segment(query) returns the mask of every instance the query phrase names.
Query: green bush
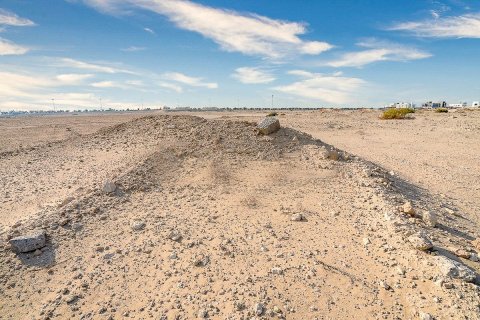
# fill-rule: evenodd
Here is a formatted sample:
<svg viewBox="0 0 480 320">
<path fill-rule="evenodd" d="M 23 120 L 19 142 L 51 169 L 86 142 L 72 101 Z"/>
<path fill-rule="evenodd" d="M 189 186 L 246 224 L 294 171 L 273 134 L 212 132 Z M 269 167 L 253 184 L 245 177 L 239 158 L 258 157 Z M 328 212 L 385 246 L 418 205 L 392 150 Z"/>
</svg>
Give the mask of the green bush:
<svg viewBox="0 0 480 320">
<path fill-rule="evenodd" d="M 381 117 L 381 119 L 405 119 L 408 114 L 413 113 L 416 111 L 412 108 L 392 108 L 384 111 Z"/>
<path fill-rule="evenodd" d="M 436 111 L 434 112 L 441 113 L 448 113 L 448 109 L 446 108 L 438 108 L 434 110 Z"/>
</svg>

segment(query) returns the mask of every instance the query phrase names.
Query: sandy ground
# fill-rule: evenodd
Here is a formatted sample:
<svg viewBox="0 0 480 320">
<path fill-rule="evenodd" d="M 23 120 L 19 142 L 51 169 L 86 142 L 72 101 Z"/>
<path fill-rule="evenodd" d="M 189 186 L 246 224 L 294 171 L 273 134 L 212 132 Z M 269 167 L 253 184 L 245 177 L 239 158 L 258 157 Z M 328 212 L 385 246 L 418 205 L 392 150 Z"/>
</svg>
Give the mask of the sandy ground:
<svg viewBox="0 0 480 320">
<path fill-rule="evenodd" d="M 443 115 L 426 112 L 417 113 L 412 121 L 379 121 L 377 111 L 328 111 L 288 112 L 278 116 L 284 128 L 268 137 L 255 134 L 255 123 L 263 113 L 197 113 L 208 120 L 188 115 L 154 113 L 146 117 L 142 114 L 0 119 L 0 188 L 0 319 L 186 319 L 201 318 L 224 319 L 480 319 L 479 263 L 475 258 L 480 248 L 475 240 L 479 235 L 479 154 L 480 112 L 460 112 Z M 14 253 L 7 240 L 41 229 L 47 233 L 47 246 L 33 253 Z M 418 250 L 412 239 L 419 235 L 432 241 L 432 251 Z M 411 202 L 416 213 L 407 214 L 399 211 L 406 202 Z M 106 179 L 116 184 L 115 193 L 102 190 Z M 424 215 L 424 210 L 436 216 L 436 227 Z M 58 130 L 52 135 L 46 133 L 54 122 Z"/>
</svg>

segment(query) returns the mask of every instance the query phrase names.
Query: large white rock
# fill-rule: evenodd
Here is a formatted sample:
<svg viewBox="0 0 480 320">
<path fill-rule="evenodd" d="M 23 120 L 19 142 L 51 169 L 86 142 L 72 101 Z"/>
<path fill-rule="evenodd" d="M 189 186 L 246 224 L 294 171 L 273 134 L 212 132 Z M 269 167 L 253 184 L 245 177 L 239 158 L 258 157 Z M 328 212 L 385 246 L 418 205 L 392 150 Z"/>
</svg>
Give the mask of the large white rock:
<svg viewBox="0 0 480 320">
<path fill-rule="evenodd" d="M 425 235 L 421 233 L 417 233 L 409 237 L 408 240 L 414 248 L 419 250 L 421 251 L 425 251 L 429 250 L 433 248 L 433 244 L 432 243 Z"/>
<path fill-rule="evenodd" d="M 466 266 L 458 262 L 443 256 L 440 256 L 436 258 L 437 260 L 437 265 L 439 269 L 443 276 L 459 279 L 468 282 L 472 282 L 476 280 L 476 276 L 475 272 Z"/>
<path fill-rule="evenodd" d="M 277 131 L 280 129 L 280 124 L 279 120 L 275 117 L 266 117 L 260 121 L 257 126 L 257 128 L 260 134 L 268 135 Z"/>
<path fill-rule="evenodd" d="M 30 252 L 45 247 L 46 243 L 45 231 L 41 230 L 30 234 L 13 238 L 9 242 L 10 244 L 15 251 L 21 253 Z"/>
</svg>

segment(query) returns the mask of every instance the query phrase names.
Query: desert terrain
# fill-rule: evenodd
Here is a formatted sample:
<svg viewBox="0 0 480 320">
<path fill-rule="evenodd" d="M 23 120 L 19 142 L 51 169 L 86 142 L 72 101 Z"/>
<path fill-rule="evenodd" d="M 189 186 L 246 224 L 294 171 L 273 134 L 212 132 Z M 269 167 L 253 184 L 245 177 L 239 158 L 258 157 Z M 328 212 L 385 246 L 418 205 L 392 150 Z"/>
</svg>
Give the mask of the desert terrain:
<svg viewBox="0 0 480 320">
<path fill-rule="evenodd" d="M 267 115 L 265 111 L 176 113 L 157 112 L 0 118 L 0 319 L 427 319 L 480 319 L 480 227 L 480 111 L 461 110 L 440 115 L 431 111 L 418 111 L 411 120 L 378 120 L 379 110 L 322 110 L 314 111 L 279 111 L 280 130 L 268 135 L 258 134 L 257 122 Z M 45 235 L 46 243 L 37 249 L 22 254 L 14 250 L 15 238 L 38 234 Z"/>
</svg>

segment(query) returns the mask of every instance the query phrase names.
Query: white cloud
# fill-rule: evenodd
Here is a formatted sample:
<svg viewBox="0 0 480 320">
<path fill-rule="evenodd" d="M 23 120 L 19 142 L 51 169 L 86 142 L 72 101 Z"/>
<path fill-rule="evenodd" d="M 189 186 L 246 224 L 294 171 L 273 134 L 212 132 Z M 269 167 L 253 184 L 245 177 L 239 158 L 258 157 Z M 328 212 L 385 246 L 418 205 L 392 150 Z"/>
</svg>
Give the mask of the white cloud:
<svg viewBox="0 0 480 320">
<path fill-rule="evenodd" d="M 111 81 L 99 81 L 101 82 L 96 82 L 91 84 L 91 86 L 98 88 L 113 88 L 115 87 L 122 88 L 123 86 L 115 82 Z"/>
<path fill-rule="evenodd" d="M 128 52 L 134 52 L 143 51 L 147 49 L 145 47 L 129 46 L 131 47 L 126 47 L 128 48 L 121 49 L 121 51 Z"/>
<path fill-rule="evenodd" d="M 0 8 L 0 25 L 4 25 L 20 27 L 27 26 L 34 26 L 35 24 L 34 22 L 28 19 L 19 17 L 19 16 L 14 13 L 8 11 Z"/>
<path fill-rule="evenodd" d="M 234 78 L 243 83 L 249 84 L 270 83 L 276 79 L 270 74 L 259 68 L 247 67 L 242 67 L 236 69 L 232 76 Z"/>
<path fill-rule="evenodd" d="M 87 75 L 82 75 L 64 74 L 56 76 L 51 76 L 20 72 L 14 72 L 0 71 L 0 110 L 21 109 L 50 109 L 52 106 L 52 98 L 59 108 L 88 107 L 100 107 L 100 98 L 91 93 L 79 92 L 62 92 L 63 88 L 76 82 L 80 82 L 88 78 Z M 138 107 L 138 103 L 115 101 L 102 96 L 103 106 L 110 107 Z"/>
<path fill-rule="evenodd" d="M 218 88 L 218 84 L 216 83 L 208 82 L 204 82 L 202 78 L 188 76 L 184 74 L 177 72 L 170 72 L 162 75 L 163 79 L 177 82 L 191 86 L 196 87 L 202 87 L 210 89 L 214 89 Z"/>
<path fill-rule="evenodd" d="M 143 30 L 151 34 L 155 35 L 156 34 L 154 30 L 150 28 L 146 27 L 143 29 Z"/>
<path fill-rule="evenodd" d="M 161 87 L 172 90 L 178 93 L 182 93 L 183 92 L 183 88 L 180 86 L 172 83 L 164 82 L 160 82 L 157 84 Z"/>
<path fill-rule="evenodd" d="M 368 39 L 357 44 L 358 46 L 366 48 L 368 50 L 344 53 L 339 59 L 325 63 L 326 65 L 334 67 L 361 67 L 368 64 L 380 61 L 405 61 L 423 59 L 433 56 L 429 53 L 416 48 L 390 42 L 380 41 L 373 39 Z"/>
<path fill-rule="evenodd" d="M 388 29 L 390 30 L 405 31 L 410 32 L 419 37 L 448 38 L 480 38 L 480 13 L 475 13 L 471 14 L 467 14 L 459 16 L 449 16 L 441 17 L 439 16 L 432 19 L 414 22 L 405 22 L 397 24 Z"/>
<path fill-rule="evenodd" d="M 102 64 L 96 64 L 77 60 L 69 58 L 62 58 L 58 63 L 60 66 L 72 68 L 92 71 L 104 73 L 114 74 L 116 73 L 135 74 L 135 72 L 115 67 L 109 66 Z"/>
<path fill-rule="evenodd" d="M 16 44 L 8 40 L 1 38 L 0 39 L 0 56 L 7 55 L 22 55 L 28 52 L 30 49 L 26 47 Z"/>
<path fill-rule="evenodd" d="M 85 80 L 94 76 L 93 74 L 61 74 L 57 76 L 56 75 L 56 80 L 63 84 L 68 84 L 68 85 L 81 83 Z"/>
<path fill-rule="evenodd" d="M 87 3 L 103 11 L 118 12 L 118 8 L 127 4 L 149 10 L 168 17 L 176 26 L 182 29 L 196 32 L 216 42 L 223 50 L 231 52 L 238 52 L 248 55 L 255 55 L 268 58 L 279 59 L 294 54 L 303 54 L 316 55 L 332 48 L 333 46 L 325 42 L 303 40 L 299 37 L 308 32 L 305 23 L 291 22 L 273 19 L 263 16 L 210 7 L 187 0 L 144 0 L 140 1 L 130 0 L 86 0 Z"/>
<path fill-rule="evenodd" d="M 326 75 L 300 70 L 294 70 L 287 72 L 291 75 L 299 76 L 303 78 L 302 80 L 284 86 L 280 86 L 273 88 L 274 90 L 292 95 L 310 99 L 317 100 L 332 104 L 344 104 L 353 101 L 354 96 L 360 88 L 367 83 L 363 80 L 358 78 L 352 78 L 335 75 Z"/>
</svg>

